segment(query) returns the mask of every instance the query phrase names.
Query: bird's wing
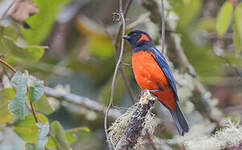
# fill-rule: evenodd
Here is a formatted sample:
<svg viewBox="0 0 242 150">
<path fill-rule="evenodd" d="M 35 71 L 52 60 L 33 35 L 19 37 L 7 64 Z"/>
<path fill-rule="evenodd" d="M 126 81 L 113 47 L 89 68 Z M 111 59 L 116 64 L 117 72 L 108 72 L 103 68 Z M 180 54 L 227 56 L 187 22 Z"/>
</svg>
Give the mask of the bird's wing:
<svg viewBox="0 0 242 150">
<path fill-rule="evenodd" d="M 164 73 L 168 81 L 168 83 L 172 90 L 174 94 L 176 100 L 178 100 L 177 92 L 176 83 L 172 73 L 168 64 L 165 58 L 160 52 L 160 51 L 155 48 L 151 48 L 151 52 L 153 52 L 154 56 L 154 58 Z"/>
</svg>

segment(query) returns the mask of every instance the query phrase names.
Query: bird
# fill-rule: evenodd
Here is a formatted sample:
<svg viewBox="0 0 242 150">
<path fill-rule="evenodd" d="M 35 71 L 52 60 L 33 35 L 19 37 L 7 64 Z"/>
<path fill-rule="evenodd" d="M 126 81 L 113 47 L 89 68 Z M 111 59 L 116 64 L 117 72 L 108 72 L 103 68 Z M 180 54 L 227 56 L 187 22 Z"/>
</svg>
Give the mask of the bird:
<svg viewBox="0 0 242 150">
<path fill-rule="evenodd" d="M 189 131 L 189 127 L 188 123 L 179 106 L 179 99 L 177 93 L 176 83 L 170 68 L 165 58 L 161 52 L 156 48 L 153 42 L 151 37 L 146 32 L 139 30 L 135 30 L 124 36 L 122 38 L 128 41 L 132 49 L 132 67 L 136 82 L 142 90 L 149 90 L 152 94 L 156 96 L 159 101 L 169 110 L 178 130 L 179 134 L 183 136 L 183 135 Z"/>
</svg>

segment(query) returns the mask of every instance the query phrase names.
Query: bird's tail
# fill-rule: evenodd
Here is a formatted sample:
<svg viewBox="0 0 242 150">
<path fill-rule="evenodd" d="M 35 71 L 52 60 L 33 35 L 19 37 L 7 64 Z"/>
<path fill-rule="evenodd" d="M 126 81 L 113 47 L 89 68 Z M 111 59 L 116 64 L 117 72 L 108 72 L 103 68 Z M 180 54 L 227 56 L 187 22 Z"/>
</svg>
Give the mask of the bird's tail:
<svg viewBox="0 0 242 150">
<path fill-rule="evenodd" d="M 177 104 L 175 109 L 174 110 L 170 110 L 172 116 L 176 124 L 176 126 L 178 130 L 179 134 L 183 136 L 184 134 L 185 133 L 189 131 L 189 126 L 183 114 L 180 109 L 179 105 Z"/>
</svg>

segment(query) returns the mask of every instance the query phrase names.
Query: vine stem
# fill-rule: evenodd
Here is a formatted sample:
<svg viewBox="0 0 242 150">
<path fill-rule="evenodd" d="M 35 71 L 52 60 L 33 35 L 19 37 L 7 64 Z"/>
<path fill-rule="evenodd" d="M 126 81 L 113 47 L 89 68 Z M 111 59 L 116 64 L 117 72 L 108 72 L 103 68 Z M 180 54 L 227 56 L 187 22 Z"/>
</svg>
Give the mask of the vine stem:
<svg viewBox="0 0 242 150">
<path fill-rule="evenodd" d="M 118 1 L 120 2 L 119 5 L 120 9 L 119 11 L 122 24 L 122 28 L 121 45 L 119 59 L 118 59 L 115 69 L 112 81 L 111 92 L 110 101 L 105 114 L 104 123 L 105 132 L 109 148 L 111 150 L 113 149 L 113 147 L 110 140 L 107 129 L 108 114 L 113 102 L 114 91 L 114 87 L 117 74 L 122 58 L 123 53 L 124 49 L 124 39 L 122 38 L 125 34 L 125 21 L 124 17 L 122 4 L 122 0 Z"/>
<path fill-rule="evenodd" d="M 1 63 L 7 67 L 13 72 L 16 73 L 17 71 L 17 70 L 5 61 L 2 59 L 0 59 L 0 63 Z M 32 102 L 30 100 L 31 111 L 35 120 L 36 124 L 37 123 L 39 122 L 37 116 Z"/>
</svg>

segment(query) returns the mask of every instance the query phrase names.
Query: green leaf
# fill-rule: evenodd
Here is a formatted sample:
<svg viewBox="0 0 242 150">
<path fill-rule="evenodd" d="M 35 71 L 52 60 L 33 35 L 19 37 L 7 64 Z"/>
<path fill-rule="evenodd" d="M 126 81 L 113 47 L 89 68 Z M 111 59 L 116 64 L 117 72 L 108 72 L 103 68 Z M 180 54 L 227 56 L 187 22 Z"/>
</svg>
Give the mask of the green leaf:
<svg viewBox="0 0 242 150">
<path fill-rule="evenodd" d="M 24 119 L 25 113 L 25 102 L 27 99 L 26 95 L 27 91 L 27 89 L 28 73 L 26 70 L 23 74 L 20 72 L 15 73 L 15 74 L 12 79 L 11 82 L 15 88 L 16 91 L 16 95 L 13 100 L 9 103 L 8 107 L 13 116 L 19 119 Z"/>
<path fill-rule="evenodd" d="M 59 122 L 57 121 L 55 121 L 51 123 L 51 138 L 49 138 L 49 139 L 46 146 L 49 147 L 55 147 L 59 150 L 69 150 L 70 148 L 68 142 L 66 138 L 65 132 L 63 128 Z"/>
<path fill-rule="evenodd" d="M 9 101 L 13 99 L 15 94 L 15 93 L 14 89 L 10 88 L 6 89 L 2 89 L 4 90 L 0 91 L 0 101 L 1 99 L 0 108 L 0 124 L 9 122 L 10 121 L 14 119 L 14 117 L 12 117 L 8 109 L 8 105 Z"/>
<path fill-rule="evenodd" d="M 34 102 L 38 100 L 43 96 L 44 92 L 44 88 L 43 81 L 39 80 L 32 76 L 30 76 L 29 81 L 29 85 L 28 83 L 29 89 L 29 93 L 28 91 L 30 101 Z"/>
<path fill-rule="evenodd" d="M 45 146 L 45 144 L 46 144 L 48 140 L 47 135 L 49 132 L 49 125 L 48 123 L 44 124 L 38 123 L 37 125 L 39 128 L 38 137 L 38 141 L 36 143 L 36 150 L 43 150 Z"/>
<path fill-rule="evenodd" d="M 50 105 L 48 100 L 47 99 L 45 95 L 43 95 L 39 100 L 33 103 L 36 110 L 43 113 L 48 114 L 46 115 L 53 113 L 54 110 L 53 109 Z"/>
<path fill-rule="evenodd" d="M 27 23 L 31 26 L 31 29 L 22 29 L 23 36 L 26 41 L 30 44 L 40 44 L 46 37 L 49 34 L 52 27 L 55 21 L 57 15 L 60 10 L 60 6 L 65 3 L 69 1 L 70 0 L 33 0 L 34 2 L 37 6 L 39 10 L 38 13 L 33 16 L 30 17 L 26 19 Z"/>
<path fill-rule="evenodd" d="M 219 37 L 222 37 L 226 32 L 230 24 L 232 16 L 233 10 L 233 6 L 232 2 L 228 1 L 226 1 L 221 8 L 219 13 L 217 17 L 216 28 L 217 33 Z"/>
<path fill-rule="evenodd" d="M 33 63 L 39 61 L 39 59 L 43 56 L 44 52 L 44 47 L 42 46 L 19 46 L 16 41 L 5 36 L 0 36 L 0 53 L 4 54 L 7 59 L 7 62 L 12 63 L 22 63 L 20 62 L 29 63 Z"/>
<path fill-rule="evenodd" d="M 14 130 L 18 136 L 24 140 L 26 142 L 33 143 L 37 142 L 38 138 L 38 131 L 39 129 L 36 123 L 32 114 L 28 114 L 25 118 L 24 120 L 20 120 L 16 121 L 13 125 L 14 125 Z M 48 119 L 43 115 L 39 113 L 38 112 L 37 117 L 39 121 L 39 122 L 43 124 L 48 123 Z"/>
<path fill-rule="evenodd" d="M 241 20 L 242 12 L 242 3 L 241 3 L 235 8 L 234 15 L 233 30 L 233 41 L 236 52 L 238 55 L 241 52 L 242 48 L 242 18 Z"/>
<path fill-rule="evenodd" d="M 72 129 L 66 131 L 65 134 L 67 140 L 69 144 L 71 144 L 77 140 L 78 136 L 80 136 L 86 133 L 90 132 L 90 129 L 86 127 L 82 127 L 78 128 Z M 53 137 L 52 137 L 50 138 L 49 138 L 46 146 L 49 148 L 56 148 L 56 145 Z"/>
<path fill-rule="evenodd" d="M 86 127 L 81 127 L 79 128 L 71 129 L 66 131 L 66 137 L 69 144 L 71 144 L 77 140 L 78 135 L 80 135 L 87 132 L 90 132 L 90 129 Z"/>
<path fill-rule="evenodd" d="M 18 33 L 15 27 L 11 26 L 12 25 L 6 26 L 0 25 L 0 31 L 1 35 L 3 35 L 10 38 L 14 40 L 17 40 L 18 36 Z"/>
<path fill-rule="evenodd" d="M 11 52 L 8 59 L 7 60 L 7 61 L 12 62 L 22 62 L 20 61 L 27 63 L 25 62 L 31 63 L 38 62 L 43 55 L 44 53 L 44 47 L 42 46 L 27 46 L 23 47 L 19 47 L 11 49 Z"/>
</svg>

